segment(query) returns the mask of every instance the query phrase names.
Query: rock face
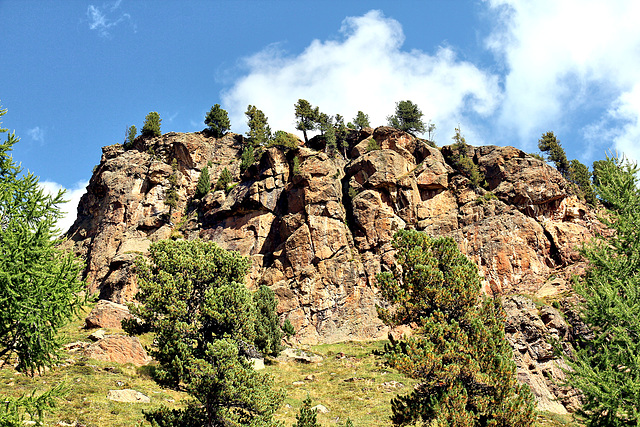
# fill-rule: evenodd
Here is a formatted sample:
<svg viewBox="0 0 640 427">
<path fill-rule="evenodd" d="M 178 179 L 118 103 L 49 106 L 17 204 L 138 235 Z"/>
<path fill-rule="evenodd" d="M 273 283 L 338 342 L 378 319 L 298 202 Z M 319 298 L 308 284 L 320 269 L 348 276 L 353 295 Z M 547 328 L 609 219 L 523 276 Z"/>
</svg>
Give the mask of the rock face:
<svg viewBox="0 0 640 427">
<path fill-rule="evenodd" d="M 132 300 L 136 292 L 135 276 L 130 271 L 136 255 L 146 253 L 151 242 L 171 237 L 198 238 L 215 241 L 223 247 L 251 257 L 253 266 L 246 283 L 251 289 L 264 284 L 276 291 L 281 319 L 288 318 L 297 330 L 296 339 L 305 344 L 386 337 L 388 330 L 377 318 L 375 306 L 380 303 L 375 275 L 394 266 L 391 238 L 398 229 L 413 228 L 435 236 L 453 236 L 463 252 L 479 266 L 486 293 L 533 295 L 543 287 L 550 275 L 568 271 L 580 261 L 575 245 L 589 238 L 600 225 L 592 212 L 571 193 L 571 187 L 556 170 L 514 147 L 467 147 L 463 155 L 453 145 L 439 149 L 396 129 L 383 127 L 349 133 L 348 158 L 303 146 L 286 152 L 276 147 L 266 149 L 260 158 L 242 174 L 239 168 L 243 140 L 240 135 L 228 134 L 219 140 L 204 133 L 182 134 L 174 133 L 135 142 L 134 149 L 126 151 L 119 145 L 107 147 L 78 208 L 78 218 L 68 233 L 68 245 L 87 260 L 86 277 L 90 292 L 118 303 Z M 225 167 L 233 174 L 235 186 L 227 193 L 213 190 L 201 200 L 193 200 L 199 173 L 207 165 L 213 183 Z M 473 187 L 458 158 L 465 155 L 487 182 L 483 189 Z M 164 203 L 173 177 L 179 200 L 175 209 Z M 322 140 L 310 140 L 310 147 L 322 148 Z M 368 151 L 374 140 L 381 149 Z"/>
<path fill-rule="evenodd" d="M 561 386 L 566 377 L 564 370 L 569 368 L 565 361 L 557 353 L 570 357 L 572 352 L 571 346 L 567 344 L 571 327 L 565 322 L 563 314 L 552 307 L 546 305 L 536 306 L 532 300 L 519 295 L 513 295 L 503 299 L 503 306 L 507 314 L 506 336 L 514 350 L 514 357 L 516 362 L 518 379 L 522 382 L 529 385 L 537 400 L 539 409 L 556 413 L 565 414 L 569 411 L 574 412 L 581 404 L 577 390 Z M 556 342 L 563 347 L 555 350 L 551 342 Z"/>
</svg>

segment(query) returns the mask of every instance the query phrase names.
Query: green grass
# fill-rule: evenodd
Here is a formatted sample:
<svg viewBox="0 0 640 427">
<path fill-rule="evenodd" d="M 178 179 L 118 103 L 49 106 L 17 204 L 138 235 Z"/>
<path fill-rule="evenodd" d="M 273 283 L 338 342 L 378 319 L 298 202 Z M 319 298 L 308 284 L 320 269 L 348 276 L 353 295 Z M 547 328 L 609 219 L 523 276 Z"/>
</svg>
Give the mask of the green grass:
<svg viewBox="0 0 640 427">
<path fill-rule="evenodd" d="M 384 341 L 371 342 L 352 342 L 318 345 L 308 349 L 324 358 L 320 363 L 311 363 L 268 361 L 265 371 L 274 376 L 276 387 L 286 390 L 287 398 L 275 416 L 288 427 L 295 423 L 295 416 L 308 393 L 313 405 L 322 404 L 330 410 L 328 414 L 318 414 L 318 421 L 324 426 L 340 426 L 349 417 L 355 426 L 390 426 L 390 400 L 397 395 L 409 393 L 416 382 L 385 366 L 382 356 L 375 354 L 383 349 Z M 87 360 L 76 354 L 64 355 L 62 364 L 32 378 L 19 373 L 9 367 L 0 369 L 0 395 L 17 397 L 24 394 L 29 394 L 35 389 L 41 392 L 63 382 L 67 391 L 66 396 L 58 401 L 58 406 L 48 412 L 45 418 L 45 425 L 52 426 L 61 421 L 71 424 L 76 421 L 88 427 L 111 426 L 145 426 L 143 411 L 165 405 L 171 408 L 183 407 L 189 398 L 187 394 L 159 387 L 150 377 L 154 366 L 140 367 Z M 123 403 L 106 400 L 108 390 L 130 388 L 141 392 L 151 399 L 151 403 Z M 84 341 L 91 332 L 80 328 L 84 322 L 78 318 L 62 330 L 64 342 Z M 552 414 L 540 414 L 538 421 L 539 426 L 566 427 L 580 426 L 571 417 Z M 152 337 L 148 335 L 141 337 L 143 344 L 150 345 Z M 86 307 L 80 316 L 83 320 L 92 307 Z"/>
</svg>

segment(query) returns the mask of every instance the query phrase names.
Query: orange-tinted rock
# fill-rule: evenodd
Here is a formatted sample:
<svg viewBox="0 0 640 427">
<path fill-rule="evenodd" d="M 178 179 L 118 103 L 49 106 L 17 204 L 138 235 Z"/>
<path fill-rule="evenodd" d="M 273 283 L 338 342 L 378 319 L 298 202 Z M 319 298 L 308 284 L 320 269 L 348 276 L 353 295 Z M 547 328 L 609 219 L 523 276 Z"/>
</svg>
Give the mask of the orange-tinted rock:
<svg viewBox="0 0 640 427">
<path fill-rule="evenodd" d="M 147 365 L 151 360 L 137 337 L 114 335 L 108 335 L 102 339 L 88 346 L 84 351 L 85 356 L 89 358 L 101 361 L 112 362 L 123 364 L 131 363 L 137 366 Z"/>
<path fill-rule="evenodd" d="M 125 305 L 106 300 L 100 300 L 85 319 L 85 326 L 87 329 L 96 328 L 121 329 L 121 321 L 132 317 L 127 306 Z"/>
<path fill-rule="evenodd" d="M 132 263 L 137 255 L 145 255 L 151 242 L 174 235 L 211 240 L 251 258 L 253 267 L 245 282 L 252 290 L 263 283 L 276 291 L 281 319 L 289 318 L 297 330 L 296 340 L 309 343 L 384 337 L 389 330 L 378 320 L 375 305 L 380 304 L 375 275 L 393 265 L 392 235 L 399 229 L 414 228 L 434 236 L 453 236 L 463 252 L 478 264 L 486 292 L 535 294 L 555 271 L 568 271 L 580 258 L 574 247 L 601 227 L 590 210 L 570 194 L 570 187 L 554 168 L 513 147 L 467 147 L 467 155 L 485 176 L 488 188 L 474 188 L 467 177 L 444 159 L 453 152 L 451 147 L 433 148 L 428 143 L 391 127 L 349 133 L 349 159 L 304 147 L 286 153 L 276 146 L 265 150 L 260 159 L 240 175 L 241 136 L 229 134 L 219 140 L 203 134 L 169 134 L 146 140 L 140 139 L 133 150 L 125 151 L 119 146 L 105 147 L 102 159 L 79 206 L 79 217 L 70 231 L 68 244 L 87 259 L 86 277 L 90 291 L 117 302 L 133 299 L 136 289 Z M 200 201 L 192 201 L 201 168 L 208 164 L 214 183 L 225 166 L 233 173 L 235 186 L 228 192 L 212 191 Z M 179 203 L 171 216 L 164 201 L 174 158 L 177 162 Z M 380 150 L 367 151 L 370 139 L 374 139 Z M 314 138 L 314 144 L 322 148 L 322 138 Z"/>
</svg>

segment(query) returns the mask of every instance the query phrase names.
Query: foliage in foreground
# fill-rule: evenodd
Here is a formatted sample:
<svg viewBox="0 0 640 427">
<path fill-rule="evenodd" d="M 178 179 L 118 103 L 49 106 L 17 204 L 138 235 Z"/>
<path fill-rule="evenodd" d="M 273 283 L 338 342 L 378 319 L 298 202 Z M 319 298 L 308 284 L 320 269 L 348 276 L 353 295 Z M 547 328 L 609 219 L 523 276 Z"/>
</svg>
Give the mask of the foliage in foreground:
<svg viewBox="0 0 640 427">
<path fill-rule="evenodd" d="M 158 383 L 176 389 L 183 389 L 198 401 L 181 415 L 163 409 L 145 415 L 158 425 L 171 425 L 177 415 L 184 421 L 206 420 L 205 426 L 230 425 L 277 426 L 272 417 L 284 398 L 283 392 L 274 389 L 272 377 L 254 371 L 246 356 L 256 340 L 256 308 L 252 295 L 244 285 L 244 279 L 249 267 L 249 260 L 234 252 L 227 252 L 211 241 L 158 241 L 150 246 L 151 264 L 139 258 L 137 264 L 139 292 L 136 298 L 143 305 L 132 307 L 133 313 L 141 319 L 144 327 L 157 335 L 150 353 L 159 363 L 154 376 Z M 129 325 L 127 329 L 130 333 L 139 328 Z"/>
<path fill-rule="evenodd" d="M 312 402 L 310 397 L 308 394 L 303 402 L 296 417 L 296 422 L 292 427 L 320 427 L 320 425 L 317 421 L 317 411 L 311 407 Z"/>
<path fill-rule="evenodd" d="M 609 209 L 608 216 L 601 220 L 616 233 L 609 237 L 599 236 L 581 251 L 591 265 L 586 275 L 574 288 L 584 300 L 581 313 L 583 319 L 593 330 L 593 338 L 583 343 L 577 352 L 575 362 L 571 363 L 570 383 L 581 390 L 584 396 L 584 404 L 581 411 L 588 421 L 588 426 L 634 426 L 640 424 L 640 319 L 638 315 L 640 308 L 640 194 L 637 165 L 618 158 L 609 158 L 598 163 L 597 194 Z"/>
<path fill-rule="evenodd" d="M 58 205 L 64 202 L 62 190 L 55 196 L 47 195 L 40 186 L 38 177 L 30 173 L 22 174 L 22 170 L 13 160 L 9 153 L 18 139 L 12 132 L 0 146 L 0 366 L 17 358 L 17 370 L 33 375 L 57 361 L 60 344 L 57 333 L 81 305 L 80 291 L 84 289 L 84 284 L 78 279 L 82 266 L 73 256 L 56 248 L 54 238 L 58 232 L 55 228 L 56 220 L 62 216 Z M 39 396 L 34 394 L 17 399 L 7 399 L 0 414 L 1 425 L 14 425 L 22 420 L 22 413 L 26 412 L 41 419 L 43 409 L 52 404 L 54 396 L 59 395 L 59 389 L 53 389 Z M 6 113 L 6 109 L 0 108 L 0 118 Z M 0 133 L 8 133 L 7 129 L 0 129 Z"/>
<path fill-rule="evenodd" d="M 395 425 L 415 424 L 420 421 L 431 425 L 472 426 L 498 425 L 507 426 L 530 426 L 535 420 L 534 400 L 528 387 L 517 383 L 511 347 L 505 339 L 504 330 L 505 315 L 498 300 L 481 297 L 481 283 L 476 266 L 460 252 L 455 241 L 450 238 L 433 239 L 420 232 L 403 230 L 396 233 L 393 243 L 399 268 L 394 271 L 381 273 L 378 278 L 383 297 L 392 304 L 392 309 L 379 308 L 379 316 L 389 325 L 414 324 L 418 326 L 415 336 L 407 339 L 393 340 L 386 348 L 388 363 L 402 372 L 421 381 L 410 394 L 392 400 L 392 420 Z"/>
</svg>

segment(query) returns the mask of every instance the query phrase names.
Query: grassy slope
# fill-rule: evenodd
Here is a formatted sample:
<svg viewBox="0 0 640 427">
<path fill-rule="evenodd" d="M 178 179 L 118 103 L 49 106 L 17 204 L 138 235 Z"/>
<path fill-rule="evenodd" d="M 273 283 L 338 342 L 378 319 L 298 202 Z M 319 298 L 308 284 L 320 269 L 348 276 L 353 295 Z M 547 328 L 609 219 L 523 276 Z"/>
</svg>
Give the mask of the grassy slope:
<svg viewBox="0 0 640 427">
<path fill-rule="evenodd" d="M 318 414 L 318 421 L 324 426 L 341 425 L 349 417 L 356 426 L 390 426 L 390 400 L 399 393 L 404 394 L 411 390 L 415 382 L 384 366 L 382 357 L 372 353 L 383 348 L 384 342 L 349 343 L 315 346 L 311 350 L 324 358 L 322 362 L 311 364 L 293 362 L 268 364 L 264 371 L 274 375 L 277 387 L 285 388 L 287 395 L 285 403 L 278 412 L 276 418 L 291 426 L 304 398 L 309 394 L 314 405 L 321 404 L 328 408 L 330 413 Z M 42 391 L 63 381 L 69 393 L 46 415 L 46 425 L 52 426 L 61 421 L 70 424 L 76 421 L 86 426 L 145 426 L 142 411 L 154 408 L 162 404 L 172 407 L 181 407 L 189 397 L 185 394 L 161 388 L 151 379 L 149 367 L 136 368 L 132 365 L 124 365 L 86 360 L 77 355 L 69 354 L 66 363 L 47 371 L 43 375 L 30 378 L 9 368 L 0 369 L 0 395 L 18 396 L 31 393 L 34 389 Z M 151 403 L 123 403 L 106 400 L 107 390 L 130 388 L 141 392 L 151 398 Z M 76 320 L 63 330 L 65 343 L 85 339 L 90 333 L 80 328 L 82 320 Z M 570 418 L 541 414 L 538 424 L 548 426 L 575 425 Z M 143 343 L 149 344 L 151 337 L 142 337 Z"/>
</svg>

